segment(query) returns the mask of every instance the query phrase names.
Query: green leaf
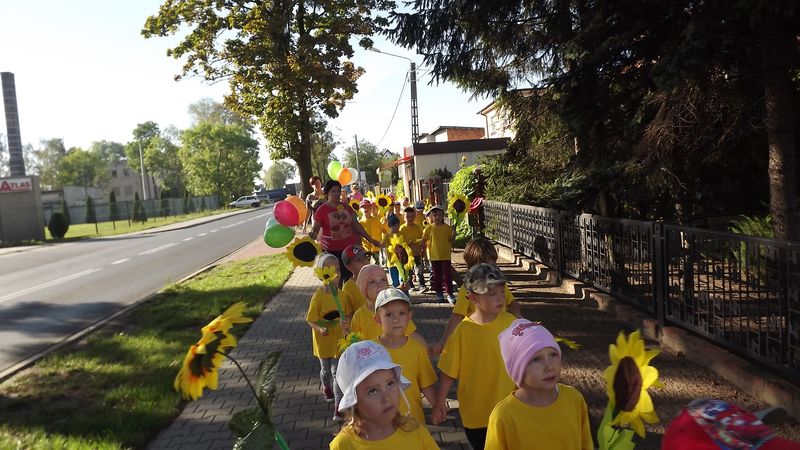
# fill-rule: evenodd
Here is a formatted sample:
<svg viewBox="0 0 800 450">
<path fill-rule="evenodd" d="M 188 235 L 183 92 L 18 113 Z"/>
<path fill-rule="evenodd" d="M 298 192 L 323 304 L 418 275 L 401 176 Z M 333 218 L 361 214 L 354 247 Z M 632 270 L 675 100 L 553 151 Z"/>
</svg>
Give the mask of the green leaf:
<svg viewBox="0 0 800 450">
<path fill-rule="evenodd" d="M 271 415 L 271 404 L 275 394 L 276 389 L 275 382 L 277 375 L 277 368 L 282 352 L 279 351 L 275 352 L 271 352 L 261 364 L 258 372 L 257 385 L 258 394 L 262 403 L 268 410 Z"/>
<path fill-rule="evenodd" d="M 233 450 L 261 450 L 273 448 L 275 443 L 275 430 L 273 425 L 268 420 L 266 423 L 258 422 L 255 423 L 251 431 L 245 436 L 237 438 L 233 446 Z"/>
<path fill-rule="evenodd" d="M 229 423 L 229 428 L 234 435 L 238 437 L 243 437 L 250 433 L 259 419 L 266 417 L 258 406 L 237 412 L 232 418 Z"/>
<path fill-rule="evenodd" d="M 633 430 L 610 426 L 614 415 L 614 409 L 610 402 L 606 409 L 602 420 L 598 428 L 597 434 L 597 438 L 600 450 L 633 450 L 635 445 L 632 440 L 635 434 Z"/>
</svg>

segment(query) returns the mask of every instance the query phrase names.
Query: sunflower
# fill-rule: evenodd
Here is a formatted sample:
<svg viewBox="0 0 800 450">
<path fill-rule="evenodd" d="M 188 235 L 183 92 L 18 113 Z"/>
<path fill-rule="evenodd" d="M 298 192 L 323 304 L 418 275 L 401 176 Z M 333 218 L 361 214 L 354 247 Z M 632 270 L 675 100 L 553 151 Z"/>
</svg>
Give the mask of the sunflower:
<svg viewBox="0 0 800 450">
<path fill-rule="evenodd" d="M 555 336 L 555 341 L 561 343 L 562 343 L 572 350 L 577 350 L 581 348 L 581 345 L 574 341 L 570 339 L 561 337 Z"/>
<path fill-rule="evenodd" d="M 392 203 L 390 199 L 384 194 L 379 194 L 376 198 L 374 203 L 376 204 L 382 215 L 387 211 L 391 207 Z"/>
<path fill-rule="evenodd" d="M 287 258 L 293 263 L 294 267 L 302 266 L 309 267 L 313 265 L 316 258 L 321 252 L 320 246 L 308 236 L 301 238 L 297 238 L 287 247 L 286 254 Z"/>
<path fill-rule="evenodd" d="M 408 244 L 401 235 L 391 235 L 389 246 L 387 247 L 388 257 L 388 262 L 389 266 L 397 267 L 399 271 L 403 274 L 413 268 L 415 260 L 411 249 Z M 404 250 L 405 255 L 401 255 Z M 405 275 L 401 277 L 405 279 Z"/>
<path fill-rule="evenodd" d="M 194 400 L 201 396 L 205 387 L 216 391 L 218 383 L 218 369 L 222 363 L 223 353 L 237 345 L 235 337 L 228 333 L 230 329 L 234 324 L 251 322 L 252 319 L 242 316 L 242 311 L 246 305 L 240 302 L 233 305 L 203 328 L 200 340 L 189 349 L 184 359 L 183 364 L 174 381 L 174 388 L 182 394 L 183 398 Z"/>
<path fill-rule="evenodd" d="M 448 212 L 452 222 L 457 224 L 461 222 L 467 214 L 469 207 L 469 200 L 463 194 L 453 193 L 450 197 L 448 203 Z"/>
<path fill-rule="evenodd" d="M 338 348 L 341 354 L 351 345 L 357 342 L 364 341 L 364 336 L 357 332 L 350 332 L 345 336 L 338 341 Z"/>
<path fill-rule="evenodd" d="M 335 266 L 329 265 L 321 268 L 315 268 L 314 271 L 317 277 L 322 281 L 324 285 L 330 284 L 338 276 Z"/>
<path fill-rule="evenodd" d="M 360 205 L 359 201 L 355 199 L 351 199 L 349 202 L 349 206 L 357 213 L 361 212 L 360 211 Z"/>
<path fill-rule="evenodd" d="M 647 391 L 651 386 L 661 387 L 658 378 L 658 370 L 648 364 L 658 354 L 659 350 L 645 350 L 644 342 L 640 337 L 640 331 L 635 331 L 626 338 L 623 332 L 619 333 L 616 343 L 609 346 L 609 353 L 611 364 L 604 372 L 607 394 L 609 398 L 609 406 L 613 407 L 616 414 L 610 424 L 625 427 L 630 426 L 640 437 L 646 436 L 643 422 L 654 423 L 659 421 L 651 398 Z"/>
</svg>

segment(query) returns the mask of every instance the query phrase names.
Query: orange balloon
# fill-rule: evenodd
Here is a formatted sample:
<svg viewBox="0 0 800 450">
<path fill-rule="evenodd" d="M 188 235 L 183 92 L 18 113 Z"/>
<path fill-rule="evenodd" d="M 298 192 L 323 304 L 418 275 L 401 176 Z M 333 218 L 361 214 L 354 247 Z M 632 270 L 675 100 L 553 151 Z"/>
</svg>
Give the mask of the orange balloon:
<svg viewBox="0 0 800 450">
<path fill-rule="evenodd" d="M 299 219 L 299 225 L 305 222 L 308 213 L 307 208 L 303 200 L 296 196 L 291 194 L 286 196 L 286 200 L 296 208 L 298 212 Z"/>
<path fill-rule="evenodd" d="M 350 172 L 347 168 L 342 168 L 340 172 L 339 173 L 337 178 L 340 184 L 344 186 L 345 185 L 350 184 L 350 183 L 352 179 L 352 175 Z"/>
</svg>

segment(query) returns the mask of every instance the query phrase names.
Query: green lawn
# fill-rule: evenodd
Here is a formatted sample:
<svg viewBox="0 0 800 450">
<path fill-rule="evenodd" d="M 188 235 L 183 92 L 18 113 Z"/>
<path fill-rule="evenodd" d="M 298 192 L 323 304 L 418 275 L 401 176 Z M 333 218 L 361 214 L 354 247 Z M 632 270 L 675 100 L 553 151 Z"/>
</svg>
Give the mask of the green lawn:
<svg viewBox="0 0 800 450">
<path fill-rule="evenodd" d="M 93 223 L 71 225 L 63 240 L 83 239 L 81 238 L 107 236 L 129 233 L 157 227 L 223 213 L 232 211 L 229 209 L 219 209 L 217 210 L 208 210 L 189 214 L 173 216 L 148 218 L 146 222 L 129 222 L 126 220 L 102 222 L 98 223 L 96 229 Z M 54 240 L 45 226 L 46 239 L 49 241 Z"/>
<path fill-rule="evenodd" d="M 0 449 L 15 448 L 49 449 L 53 448 L 98 449 L 142 448 L 177 416 L 184 405 L 172 385 L 188 348 L 200 338 L 200 329 L 231 304 L 242 301 L 248 304 L 246 315 L 255 317 L 283 284 L 291 271 L 291 265 L 283 254 L 226 263 L 183 283 L 167 287 L 163 292 L 138 306 L 77 344 L 50 355 L 39 362 L 31 369 L 0 385 Z M 243 334 L 249 324 L 234 327 L 236 334 Z"/>
</svg>

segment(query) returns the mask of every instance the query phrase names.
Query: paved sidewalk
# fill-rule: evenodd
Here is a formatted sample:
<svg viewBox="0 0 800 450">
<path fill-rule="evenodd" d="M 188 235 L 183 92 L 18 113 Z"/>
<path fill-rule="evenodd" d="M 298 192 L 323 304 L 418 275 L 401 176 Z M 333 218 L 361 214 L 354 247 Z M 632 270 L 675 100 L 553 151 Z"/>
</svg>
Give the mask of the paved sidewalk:
<svg viewBox="0 0 800 450">
<path fill-rule="evenodd" d="M 319 283 L 311 269 L 301 268 L 294 271 L 282 290 L 267 306 L 234 351 L 235 356 L 250 374 L 254 374 L 261 360 L 269 351 L 282 350 L 273 419 L 293 450 L 326 448 L 339 426 L 332 421 L 333 405 L 325 402 L 320 392 L 318 361 L 311 354 L 310 332 L 304 321 L 308 301 Z M 535 273 L 500 260 L 500 266 L 512 282 L 512 291 L 523 306 L 523 314 L 529 319 L 542 321 L 554 334 L 572 339 L 583 345 L 579 351 L 565 349 L 561 381 L 574 386 L 586 397 L 593 432 L 598 425 L 606 402 L 602 372 L 608 364 L 608 345 L 613 342 L 619 330 L 628 330 L 625 324 L 598 310 L 582 289 L 572 292 L 548 285 L 546 272 Z M 235 367 L 227 362 L 220 370 L 218 391 L 209 391 L 198 401 L 188 403 L 179 417 L 150 444 L 149 449 L 227 449 L 232 447 L 232 436 L 228 429 L 228 422 L 233 413 L 254 404 L 250 393 Z M 662 353 L 651 363 L 659 369 L 664 388 L 651 392 L 662 423 L 649 427 L 646 440 L 637 445 L 637 449 L 658 449 L 665 427 L 677 414 L 682 406 L 695 398 L 712 397 L 724 399 L 752 409 L 762 408 L 766 406 L 743 393 L 720 377 L 678 356 Z M 414 295 L 415 324 L 430 343 L 439 339 L 450 312 L 449 304 L 435 302 L 431 295 Z M 440 426 L 428 426 L 442 449 L 469 448 L 454 409 L 449 420 Z M 795 422 L 778 427 L 778 434 L 800 441 L 800 426 Z M 460 273 L 466 269 L 458 252 L 454 257 L 454 265 Z"/>
</svg>

